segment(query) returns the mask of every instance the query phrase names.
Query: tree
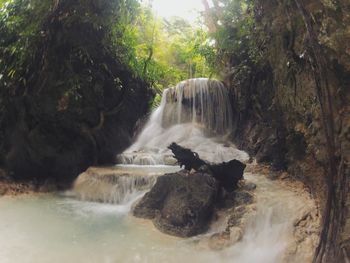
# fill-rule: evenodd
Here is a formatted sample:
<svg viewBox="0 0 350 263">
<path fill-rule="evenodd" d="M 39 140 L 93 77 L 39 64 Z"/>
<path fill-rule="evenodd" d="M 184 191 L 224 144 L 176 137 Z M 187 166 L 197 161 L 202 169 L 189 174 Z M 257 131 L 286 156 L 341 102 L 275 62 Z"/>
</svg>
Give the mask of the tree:
<svg viewBox="0 0 350 263">
<path fill-rule="evenodd" d="M 147 111 L 152 94 L 148 84 L 130 66 L 127 59 L 131 53 L 125 28 L 127 22 L 134 20 L 138 5 L 135 0 L 63 0 L 56 2 L 33 0 L 10 0 L 5 2 L 0 11 L 0 32 L 2 37 L 0 41 L 0 71 L 2 75 L 0 81 L 0 105 L 2 109 L 0 119 L 2 145 L 0 145 L 1 156 L 6 167 L 15 178 L 45 180 L 49 177 L 62 183 L 66 183 L 90 165 L 112 162 L 116 154 L 128 146 L 133 126 L 140 117 Z"/>
</svg>

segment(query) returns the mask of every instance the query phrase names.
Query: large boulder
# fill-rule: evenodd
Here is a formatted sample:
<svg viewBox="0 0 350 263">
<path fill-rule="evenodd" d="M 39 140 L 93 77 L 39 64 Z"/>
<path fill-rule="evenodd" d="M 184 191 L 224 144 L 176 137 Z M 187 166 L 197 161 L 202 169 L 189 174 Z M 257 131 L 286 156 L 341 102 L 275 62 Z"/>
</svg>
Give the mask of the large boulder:
<svg viewBox="0 0 350 263">
<path fill-rule="evenodd" d="M 142 218 L 152 219 L 155 226 L 161 231 L 167 234 L 183 237 L 187 237 L 196 235 L 202 233 L 207 230 L 210 221 L 213 214 L 214 206 L 219 190 L 219 183 L 211 175 L 200 172 L 191 173 L 186 171 L 182 171 L 177 173 L 169 174 L 159 177 L 154 187 L 138 202 L 133 211 L 134 216 Z"/>
</svg>

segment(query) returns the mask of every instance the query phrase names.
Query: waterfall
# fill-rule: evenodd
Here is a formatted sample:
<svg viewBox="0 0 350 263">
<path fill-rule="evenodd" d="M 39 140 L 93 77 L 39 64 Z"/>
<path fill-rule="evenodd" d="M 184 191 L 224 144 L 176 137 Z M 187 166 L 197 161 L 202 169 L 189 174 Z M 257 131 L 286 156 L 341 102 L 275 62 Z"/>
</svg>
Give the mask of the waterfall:
<svg viewBox="0 0 350 263">
<path fill-rule="evenodd" d="M 183 81 L 174 87 L 165 90 L 159 107 L 152 114 L 149 120 L 133 145 L 123 153 L 117 156 L 118 166 L 107 168 L 90 168 L 76 179 L 73 189 L 73 194 L 80 200 L 119 204 L 128 202 L 152 187 L 157 177 L 166 173 L 179 171 L 179 167 L 175 166 L 176 161 L 168 147 L 173 141 L 198 153 L 202 159 L 217 163 L 237 159 L 244 161 L 248 159 L 248 155 L 244 152 L 237 149 L 228 139 L 232 126 L 232 111 L 227 88 L 220 81 L 200 78 Z"/>
<path fill-rule="evenodd" d="M 177 85 L 164 91 L 160 105 L 151 116 L 145 127 L 133 145 L 122 154 L 117 156 L 117 162 L 125 164 L 153 165 L 158 164 L 168 164 L 173 165 L 175 162 L 170 151 L 167 148 L 173 141 L 196 152 L 204 159 L 211 162 L 221 162 L 233 159 L 238 159 L 244 161 L 248 159 L 248 154 L 238 150 L 228 139 L 232 130 L 232 107 L 229 98 L 229 94 L 228 90 L 220 81 L 203 78 L 197 79 L 191 79 L 181 82 Z"/>
<path fill-rule="evenodd" d="M 163 127 L 170 127 L 177 124 L 188 123 L 202 125 L 211 132 L 218 134 L 224 134 L 230 132 L 232 129 L 232 111 L 227 88 L 220 81 L 201 78 L 196 79 L 192 79 L 180 82 L 177 86 L 166 90 L 163 95 L 162 116 L 160 125 Z"/>
<path fill-rule="evenodd" d="M 128 166 L 118 166 L 114 167 L 102 167 L 96 168 L 92 167 L 78 176 L 73 185 L 72 194 L 77 198 L 84 201 L 89 201 L 105 203 L 120 204 L 128 203 L 136 197 L 141 195 L 153 186 L 157 177 L 167 172 L 175 172 L 180 169 L 177 167 L 149 166 L 148 167 Z"/>
</svg>

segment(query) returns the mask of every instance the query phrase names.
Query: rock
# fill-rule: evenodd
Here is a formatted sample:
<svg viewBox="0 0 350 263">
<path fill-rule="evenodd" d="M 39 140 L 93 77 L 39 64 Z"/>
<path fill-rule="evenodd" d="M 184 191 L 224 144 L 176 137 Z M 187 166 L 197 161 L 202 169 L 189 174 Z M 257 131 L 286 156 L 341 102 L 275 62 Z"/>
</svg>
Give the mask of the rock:
<svg viewBox="0 0 350 263">
<path fill-rule="evenodd" d="M 227 227 L 226 231 L 227 230 L 231 231 L 232 228 L 237 227 L 244 229 L 249 218 L 255 214 L 256 212 L 256 206 L 254 205 L 243 205 L 235 208 L 233 212 L 230 216 L 228 220 Z"/>
<path fill-rule="evenodd" d="M 198 239 L 196 243 L 198 246 L 204 249 L 221 250 L 232 246 L 243 239 L 243 231 L 241 228 L 237 227 L 232 227 L 231 229 L 216 233 L 213 234 L 209 236 L 205 236 Z"/>
<path fill-rule="evenodd" d="M 41 185 L 40 186 L 38 190 L 40 192 L 53 192 L 58 191 L 58 189 L 54 181 L 49 179 L 47 180 Z"/>
<path fill-rule="evenodd" d="M 241 228 L 237 227 L 234 227 L 230 228 L 230 237 L 231 245 L 233 245 L 233 244 L 238 242 L 242 239 L 243 235 L 243 232 Z"/>
<path fill-rule="evenodd" d="M 191 174 L 185 170 L 177 173 L 167 174 L 158 178 L 156 183 L 152 189 L 137 203 L 133 211 L 134 216 L 142 218 L 152 219 L 155 226 L 161 231 L 167 234 L 183 237 L 187 237 L 196 235 L 202 233 L 207 229 L 212 216 L 215 203 L 219 188 L 219 184 L 211 175 L 198 172 Z"/>
<path fill-rule="evenodd" d="M 246 205 L 252 203 L 253 203 L 254 199 L 254 195 L 247 191 L 241 190 L 240 191 L 236 191 L 233 193 L 235 205 L 237 206 L 242 205 Z"/>
<path fill-rule="evenodd" d="M 241 228 L 237 227 L 233 227 L 228 231 L 226 231 L 218 233 L 211 235 L 208 241 L 208 245 L 210 249 L 217 250 L 221 250 L 225 248 L 229 247 L 233 245 L 241 240 L 243 236 L 243 232 Z"/>
<path fill-rule="evenodd" d="M 350 258 L 350 237 L 349 239 L 344 242 L 343 241 L 342 247 L 342 251 L 345 256 L 345 257 Z"/>
<path fill-rule="evenodd" d="M 2 178 L 4 179 L 0 179 L 0 196 L 7 195 L 15 196 L 17 195 L 31 193 L 35 191 L 36 190 L 34 185 L 32 182 L 28 183 L 30 182 L 23 183 L 14 181 L 9 178 L 6 179 Z"/>
<path fill-rule="evenodd" d="M 171 156 L 165 156 L 164 159 L 164 164 L 167 165 L 175 165 L 177 164 L 177 160 Z"/>
<path fill-rule="evenodd" d="M 289 178 L 290 176 L 289 177 L 288 173 L 285 173 L 285 172 L 281 174 L 279 178 L 281 180 L 285 180 Z"/>
<path fill-rule="evenodd" d="M 249 183 L 245 183 L 243 187 L 244 190 L 251 191 L 255 190 L 257 186 L 256 185 L 256 184 L 248 182 Z"/>
<path fill-rule="evenodd" d="M 186 170 L 191 171 L 191 170 L 210 174 L 217 180 L 220 182 L 220 187 L 224 188 L 226 191 L 231 192 L 236 189 L 239 181 L 243 179 L 243 173 L 246 166 L 245 164 L 237 160 L 233 160 L 217 164 L 212 164 L 201 159 L 197 153 L 190 150 L 179 145 L 173 142 L 168 148 L 173 152 L 175 158 L 180 166 L 184 166 Z"/>
<path fill-rule="evenodd" d="M 216 250 L 220 250 L 231 245 L 230 234 L 231 233 L 226 232 L 222 232 L 220 233 L 216 233 L 212 235 L 209 239 L 208 245 L 210 249 Z"/>
<path fill-rule="evenodd" d="M 334 235 L 321 239 L 317 261 L 321 258 L 325 262 L 346 262 L 345 256 L 341 259 L 335 259 L 333 255 L 345 255 L 339 244 L 350 236 L 350 209 L 344 205 L 350 198 L 350 184 L 344 183 L 349 174 L 350 146 L 349 134 L 350 120 L 350 33 L 349 1 L 311 0 L 313 1 L 299 1 L 299 7 L 295 4 L 289 5 L 282 4 L 278 1 L 258 1 L 260 10 L 256 14 L 256 24 L 272 37 L 265 43 L 264 59 L 267 63 L 258 67 L 247 74 L 234 75 L 226 78 L 227 84 L 231 89 L 236 121 L 235 141 L 240 148 L 246 150 L 260 162 L 265 162 L 283 170 L 287 168 L 293 177 L 306 183 L 311 193 L 319 203 L 321 215 L 331 214 L 330 220 L 325 220 L 324 230 L 332 229 Z M 233 72 L 238 72 L 244 67 L 245 63 L 237 63 L 237 59 L 228 65 Z M 310 55 L 319 59 L 319 70 L 315 70 L 310 59 Z M 307 31 L 304 23 L 295 23 L 292 27 L 290 22 L 310 20 L 312 25 Z M 333 188 L 328 190 L 335 193 L 327 195 L 327 183 L 332 180 Z M 323 210 L 329 203 L 333 204 L 329 210 Z M 283 11 L 288 5 L 288 15 Z M 309 262 L 304 259 L 295 262 Z M 279 179 L 272 173 L 271 178 Z M 275 10 L 273 14 L 266 10 Z M 305 42 L 306 37 L 311 41 Z M 333 147 L 333 151 L 326 153 Z"/>
<path fill-rule="evenodd" d="M 253 193 L 257 186 L 253 183 L 246 182 L 245 180 L 241 180 L 238 184 L 238 189 L 232 192 L 228 192 L 225 190 L 221 190 L 219 193 L 218 201 L 216 206 L 220 209 L 226 209 L 233 208 L 239 206 L 249 205 L 255 201 L 255 197 Z"/>
<path fill-rule="evenodd" d="M 275 172 L 271 172 L 267 175 L 268 179 L 273 180 L 277 180 L 279 178 L 279 174 Z"/>
<path fill-rule="evenodd" d="M 5 195 L 7 191 L 8 190 L 4 187 L 0 185 L 0 196 Z"/>
</svg>

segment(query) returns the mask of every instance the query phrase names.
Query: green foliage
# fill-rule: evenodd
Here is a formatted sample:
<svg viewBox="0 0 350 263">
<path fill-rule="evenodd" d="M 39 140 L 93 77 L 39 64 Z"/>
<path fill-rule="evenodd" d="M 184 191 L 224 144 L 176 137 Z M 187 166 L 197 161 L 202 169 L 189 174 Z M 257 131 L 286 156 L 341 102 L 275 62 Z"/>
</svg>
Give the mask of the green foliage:
<svg viewBox="0 0 350 263">
<path fill-rule="evenodd" d="M 217 30 L 212 36 L 216 42 L 216 58 L 210 61 L 222 66 L 220 68 L 227 67 L 227 64 L 231 66 L 253 67 L 261 62 L 263 56 L 257 35 L 258 30 L 255 24 L 253 8 L 254 1 L 248 0 L 222 0 L 223 7 L 221 10 L 220 15 L 216 13 L 218 21 Z"/>
<path fill-rule="evenodd" d="M 43 21 L 43 13 L 50 9 L 50 6 L 47 1 L 34 0 L 30 1 L 26 0 L 12 0 L 10 1 L 2 1 L 0 12 L 0 73 L 0 85 L 2 93 L 6 89 L 10 89 L 12 85 L 19 85 L 26 86 L 27 81 L 23 76 L 28 70 L 27 66 L 33 55 L 31 51 L 33 42 L 37 41 L 40 37 L 40 28 Z"/>
<path fill-rule="evenodd" d="M 214 61 L 216 55 L 205 30 L 198 28 L 194 29 L 189 23 L 180 18 L 173 18 L 166 20 L 156 17 L 148 7 L 140 5 L 139 0 L 71 0 L 53 1 L 31 0 L 0 0 L 0 90 L 9 94 L 22 94 L 26 92 L 30 79 L 36 74 L 33 61 L 37 61 L 43 50 L 38 50 L 39 46 L 43 47 L 54 38 L 56 42 L 50 45 L 69 43 L 75 36 L 59 34 L 52 37 L 45 31 L 48 25 L 43 24 L 55 13 L 58 4 L 63 13 L 60 18 L 65 27 L 69 28 L 75 25 L 77 21 L 85 22 L 102 35 L 103 47 L 113 53 L 115 58 L 130 68 L 135 77 L 139 77 L 150 83 L 159 94 L 166 87 L 171 86 L 184 79 L 196 77 L 204 77 L 212 75 L 213 71 L 207 61 Z M 63 84 L 67 87 L 66 95 L 78 100 L 82 97 L 79 91 L 89 75 L 75 74 L 67 76 L 68 82 Z M 81 60 L 85 65 L 94 64 L 88 49 L 76 46 L 71 55 L 71 60 Z M 63 67 L 73 69 L 72 61 L 67 61 Z"/>
<path fill-rule="evenodd" d="M 15 93 L 15 90 L 25 89 L 27 85 L 28 81 L 25 77 L 30 77 L 30 67 L 36 56 L 39 52 L 38 47 L 41 43 L 48 40 L 47 32 L 44 31 L 45 26 L 43 23 L 54 13 L 56 8 L 54 1 L 30 0 L 8 0 L 1 2 L 0 17 L 0 33 L 1 37 L 0 42 L 0 85 L 2 92 L 7 89 L 13 89 L 9 92 Z M 61 16 L 65 27 L 69 27 L 78 21 L 89 23 L 96 29 L 102 31 L 102 29 L 106 30 L 104 40 L 106 48 L 113 48 L 113 43 L 111 40 L 114 36 L 110 26 L 121 22 L 115 17 L 121 17 L 124 6 L 133 6 L 128 3 L 137 3 L 133 0 L 119 1 L 93 1 L 89 4 L 82 0 L 80 1 L 76 0 L 71 2 L 61 1 L 60 5 L 63 10 L 68 6 L 72 8 L 74 14 L 67 13 Z M 88 62 L 89 56 L 85 50 L 77 48 L 76 55 Z M 69 40 L 62 39 L 62 35 L 55 36 L 58 45 L 65 41 L 69 42 Z M 102 13 L 94 12 L 94 8 L 101 10 Z M 78 85 L 72 84 L 72 90 L 76 89 Z M 64 66 L 70 67 L 69 64 Z"/>
<path fill-rule="evenodd" d="M 202 77 L 211 75 L 211 70 L 205 57 L 211 50 L 206 45 L 207 36 L 204 30 L 199 28 L 195 29 L 186 21 L 180 18 L 173 18 L 166 20 L 156 17 L 148 7 L 143 6 L 139 6 L 133 20 L 129 20 L 128 23 L 123 23 L 124 35 L 122 42 L 117 45 L 122 46 L 129 47 L 121 53 L 125 54 L 125 60 L 133 69 L 136 74 L 151 83 L 158 93 L 165 88 L 171 86 L 184 79 L 198 77 Z"/>
<path fill-rule="evenodd" d="M 53 1 L 31 0 L 8 0 L 1 3 L 0 16 L 0 105 L 1 109 L 0 118 L 0 123 L 3 122 L 3 114 L 17 98 L 33 99 L 33 97 L 45 96 L 43 92 L 48 93 L 52 101 L 50 109 L 52 114 L 70 109 L 72 117 L 84 118 L 83 109 L 89 105 L 107 111 L 115 106 L 123 92 L 124 84 L 120 79 L 121 74 L 127 80 L 127 74 L 133 74 L 128 67 L 125 56 L 128 55 L 129 45 L 124 29 L 127 24 L 134 19 L 139 7 L 137 0 L 69 0 Z M 131 84 L 128 91 L 132 93 L 134 88 Z"/>
<path fill-rule="evenodd" d="M 0 160 L 16 178 L 26 178 L 31 177 L 44 179 L 52 176 L 57 178 L 74 175 L 87 166 L 99 162 L 108 162 L 114 158 L 117 149 L 125 147 L 128 142 L 128 135 L 138 118 L 144 114 L 154 94 L 150 89 L 150 84 L 139 78 L 132 77 L 137 74 L 132 71 L 125 58 L 129 49 L 125 28 L 129 21 L 134 21 L 136 12 L 139 6 L 136 0 L 56 0 L 49 1 L 37 0 L 8 0 L 2 3 L 0 10 L 0 70 L 1 74 L 0 87 Z M 63 167 L 68 170 L 62 174 L 56 167 Z"/>
</svg>

